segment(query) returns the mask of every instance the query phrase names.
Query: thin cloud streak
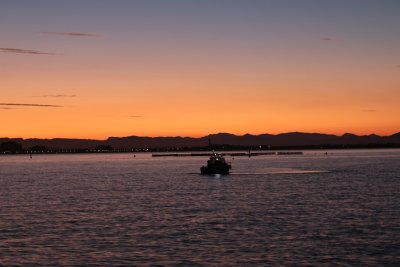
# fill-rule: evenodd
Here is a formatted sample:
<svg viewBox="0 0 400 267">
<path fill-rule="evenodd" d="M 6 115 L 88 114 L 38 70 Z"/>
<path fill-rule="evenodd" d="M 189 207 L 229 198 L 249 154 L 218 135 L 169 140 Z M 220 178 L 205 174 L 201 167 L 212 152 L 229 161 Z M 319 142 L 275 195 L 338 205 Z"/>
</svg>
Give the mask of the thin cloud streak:
<svg viewBox="0 0 400 267">
<path fill-rule="evenodd" d="M 323 41 L 334 41 L 334 39 L 330 37 L 325 37 L 320 39 Z"/>
<path fill-rule="evenodd" d="M 48 107 L 55 108 L 64 107 L 60 105 L 56 105 L 40 104 L 23 103 L 0 103 L 0 106 L 4 106 L 9 107 L 7 106 L 14 107 L 20 106 L 33 107 Z"/>
<path fill-rule="evenodd" d="M 138 115 L 135 115 L 131 116 L 128 117 L 132 118 L 142 118 L 145 116 Z"/>
<path fill-rule="evenodd" d="M 76 32 L 42 32 L 43 34 L 50 35 L 66 36 L 79 37 L 100 37 L 100 35 L 92 33 Z"/>
<path fill-rule="evenodd" d="M 58 55 L 60 54 L 45 52 L 34 50 L 23 49 L 15 48 L 0 48 L 0 52 L 7 53 L 23 54 L 38 55 Z"/>
<path fill-rule="evenodd" d="M 49 98 L 73 98 L 78 96 L 74 94 L 72 95 L 56 94 L 58 95 L 44 95 L 36 96 L 34 97 Z"/>
</svg>

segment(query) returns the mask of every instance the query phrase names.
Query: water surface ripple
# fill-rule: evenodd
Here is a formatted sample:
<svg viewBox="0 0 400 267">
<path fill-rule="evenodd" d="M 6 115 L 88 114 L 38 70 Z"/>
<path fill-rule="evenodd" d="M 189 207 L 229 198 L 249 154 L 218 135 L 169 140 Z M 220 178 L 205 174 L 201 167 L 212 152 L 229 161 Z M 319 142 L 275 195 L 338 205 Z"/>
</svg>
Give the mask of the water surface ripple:
<svg viewBox="0 0 400 267">
<path fill-rule="evenodd" d="M 0 265 L 27 266 L 144 266 L 148 265 L 159 266 L 396 266 L 400 261 L 400 150 L 355 150 L 351 151 L 335 151 L 326 156 L 321 152 L 308 152 L 301 156 L 269 156 L 229 159 L 233 166 L 232 175 L 218 177 L 196 175 L 207 158 L 152 158 L 148 155 L 115 154 L 87 155 L 50 155 L 34 156 L 32 160 L 25 156 L 0 156 Z"/>
</svg>

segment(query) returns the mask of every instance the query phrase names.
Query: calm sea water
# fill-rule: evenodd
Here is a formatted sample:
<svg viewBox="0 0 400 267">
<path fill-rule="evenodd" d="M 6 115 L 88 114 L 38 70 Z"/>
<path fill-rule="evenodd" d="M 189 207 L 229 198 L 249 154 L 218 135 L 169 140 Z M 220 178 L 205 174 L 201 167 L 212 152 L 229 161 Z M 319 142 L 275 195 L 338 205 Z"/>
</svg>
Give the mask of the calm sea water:
<svg viewBox="0 0 400 267">
<path fill-rule="evenodd" d="M 105 154 L 83 155 L 34 155 L 32 160 L 27 156 L 0 156 L 0 265 L 45 266 L 95 265 L 108 266 L 302 266 L 400 266 L 400 150 L 351 150 L 347 151 L 330 151 L 327 156 L 321 151 L 309 151 L 301 156 L 262 156 L 250 158 L 227 158 L 233 165 L 232 174 L 227 176 L 202 176 L 197 173 L 208 158 L 152 158 L 147 154 Z"/>
</svg>

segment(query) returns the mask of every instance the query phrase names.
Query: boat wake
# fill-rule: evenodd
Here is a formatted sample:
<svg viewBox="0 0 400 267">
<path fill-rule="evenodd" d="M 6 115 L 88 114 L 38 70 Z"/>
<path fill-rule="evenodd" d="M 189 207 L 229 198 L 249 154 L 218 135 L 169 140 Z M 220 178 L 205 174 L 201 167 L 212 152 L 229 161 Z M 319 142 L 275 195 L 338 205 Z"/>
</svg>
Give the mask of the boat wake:
<svg viewBox="0 0 400 267">
<path fill-rule="evenodd" d="M 230 172 L 229 175 L 267 175 L 286 174 L 313 174 L 328 173 L 331 171 L 323 170 L 309 170 L 290 168 L 273 168 L 269 169 L 265 169 L 259 170 L 252 172 Z M 188 173 L 191 174 L 200 174 L 198 173 Z"/>
<path fill-rule="evenodd" d="M 262 175 L 281 174 L 314 174 L 325 173 L 329 173 L 329 171 L 313 170 L 291 170 L 289 171 L 278 171 L 260 172 L 233 172 L 229 174 L 234 175 Z"/>
</svg>

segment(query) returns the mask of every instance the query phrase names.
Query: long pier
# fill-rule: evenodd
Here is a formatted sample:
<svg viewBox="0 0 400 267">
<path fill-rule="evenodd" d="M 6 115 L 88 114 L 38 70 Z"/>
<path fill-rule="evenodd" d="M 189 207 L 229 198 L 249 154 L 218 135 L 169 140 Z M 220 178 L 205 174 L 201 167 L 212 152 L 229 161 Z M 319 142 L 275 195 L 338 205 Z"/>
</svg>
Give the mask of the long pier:
<svg viewBox="0 0 400 267">
<path fill-rule="evenodd" d="M 271 155 L 303 155 L 303 152 L 295 151 L 281 151 L 277 152 L 234 152 L 228 153 L 224 152 L 222 153 L 218 153 L 224 156 L 243 156 L 250 157 L 254 156 Z M 152 154 L 152 157 L 189 157 L 206 156 L 210 156 L 214 153 L 209 152 L 207 153 L 156 153 Z"/>
</svg>

